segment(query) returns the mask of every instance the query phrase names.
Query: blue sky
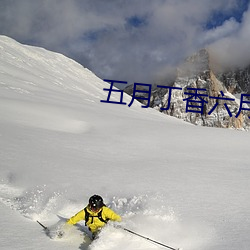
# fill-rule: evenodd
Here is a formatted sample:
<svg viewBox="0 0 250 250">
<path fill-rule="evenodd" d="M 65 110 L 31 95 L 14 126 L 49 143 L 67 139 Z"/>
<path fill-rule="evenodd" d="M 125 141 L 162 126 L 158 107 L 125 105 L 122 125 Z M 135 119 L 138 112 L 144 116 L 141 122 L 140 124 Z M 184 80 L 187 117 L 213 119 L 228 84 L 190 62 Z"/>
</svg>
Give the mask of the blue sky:
<svg viewBox="0 0 250 250">
<path fill-rule="evenodd" d="M 215 28 L 218 26 L 222 26 L 225 21 L 233 17 L 237 22 L 241 23 L 244 12 L 246 12 L 248 8 L 249 2 L 249 0 L 242 0 L 238 1 L 236 8 L 234 8 L 228 13 L 224 13 L 223 10 L 218 10 L 214 11 L 211 15 L 211 18 L 207 21 L 206 28 L 209 29 Z"/>
<path fill-rule="evenodd" d="M 52 0 L 36 1 L 30 0 L 14 1 L 0 0 L 0 34 L 9 36 L 20 42 L 38 46 L 62 53 L 76 60 L 102 78 L 126 81 L 130 83 L 137 82 L 150 83 L 166 79 L 169 72 L 185 58 L 202 48 L 210 48 L 217 60 L 224 64 L 245 64 L 250 63 L 249 57 L 250 45 L 250 19 L 249 0 L 133 0 Z"/>
</svg>

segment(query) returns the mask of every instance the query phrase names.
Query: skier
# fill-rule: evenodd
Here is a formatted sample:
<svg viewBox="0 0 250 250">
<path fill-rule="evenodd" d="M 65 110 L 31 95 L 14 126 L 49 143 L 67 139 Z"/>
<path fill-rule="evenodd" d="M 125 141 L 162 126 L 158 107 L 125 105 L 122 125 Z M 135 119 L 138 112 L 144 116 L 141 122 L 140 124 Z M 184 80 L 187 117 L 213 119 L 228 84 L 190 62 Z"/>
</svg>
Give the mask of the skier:
<svg viewBox="0 0 250 250">
<path fill-rule="evenodd" d="M 67 224 L 71 225 L 75 224 L 81 220 L 85 220 L 85 224 L 89 229 L 92 233 L 92 238 L 94 239 L 97 235 L 101 228 L 105 226 L 106 223 L 110 220 L 119 222 L 121 221 L 121 217 L 112 210 L 110 208 L 106 207 L 101 196 L 97 195 L 94 195 L 89 198 L 89 203 L 86 207 L 70 218 L 67 222 Z"/>
</svg>

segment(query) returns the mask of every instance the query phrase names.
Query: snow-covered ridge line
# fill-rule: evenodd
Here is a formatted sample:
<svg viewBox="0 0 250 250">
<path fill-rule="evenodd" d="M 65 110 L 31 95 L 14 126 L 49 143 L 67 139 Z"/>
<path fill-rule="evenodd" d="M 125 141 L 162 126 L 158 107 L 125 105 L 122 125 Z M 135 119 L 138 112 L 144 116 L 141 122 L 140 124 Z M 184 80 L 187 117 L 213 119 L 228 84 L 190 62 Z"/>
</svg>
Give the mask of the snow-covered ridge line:
<svg viewBox="0 0 250 250">
<path fill-rule="evenodd" d="M 91 77 L 95 77 L 93 73 L 76 62 L 71 59 L 66 57 L 61 54 L 49 51 L 39 47 L 35 47 L 21 44 L 7 37 L 0 36 L 1 66 L 1 72 L 3 74 L 1 78 L 2 85 L 4 82 L 4 75 L 11 74 L 15 69 L 15 78 L 25 76 L 23 83 L 27 88 L 33 89 L 32 85 L 37 86 L 38 81 L 44 90 L 49 84 L 53 84 L 57 86 L 57 90 L 61 89 L 70 90 L 76 92 L 82 92 L 91 96 L 99 98 L 98 94 L 101 93 L 102 87 L 105 86 L 101 80 L 96 77 L 96 84 L 91 86 L 90 82 L 87 80 Z M 85 90 L 86 89 L 85 85 L 92 88 L 94 94 Z M 64 84 L 66 80 L 67 84 Z M 16 84 L 13 81 L 12 84 Z M 29 89 L 25 90 L 29 92 Z"/>
</svg>

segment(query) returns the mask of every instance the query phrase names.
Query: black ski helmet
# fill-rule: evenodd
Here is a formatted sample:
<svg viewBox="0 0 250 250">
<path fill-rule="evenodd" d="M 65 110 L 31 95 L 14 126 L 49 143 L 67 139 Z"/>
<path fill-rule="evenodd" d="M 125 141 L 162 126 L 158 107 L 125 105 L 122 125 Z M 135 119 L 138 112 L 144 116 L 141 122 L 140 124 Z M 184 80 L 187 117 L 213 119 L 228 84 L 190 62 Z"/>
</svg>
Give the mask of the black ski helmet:
<svg viewBox="0 0 250 250">
<path fill-rule="evenodd" d="M 98 195 L 94 195 L 90 197 L 89 201 L 89 205 L 91 209 L 99 209 L 103 207 L 104 205 L 102 197 Z"/>
</svg>

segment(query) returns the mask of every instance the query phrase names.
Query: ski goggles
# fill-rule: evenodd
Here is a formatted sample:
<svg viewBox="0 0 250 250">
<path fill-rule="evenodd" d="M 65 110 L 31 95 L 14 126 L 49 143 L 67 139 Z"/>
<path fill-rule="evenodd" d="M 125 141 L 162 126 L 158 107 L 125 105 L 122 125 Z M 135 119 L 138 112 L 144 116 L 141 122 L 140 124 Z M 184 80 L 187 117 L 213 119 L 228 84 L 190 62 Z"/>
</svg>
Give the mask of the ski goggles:
<svg viewBox="0 0 250 250">
<path fill-rule="evenodd" d="M 100 210 L 102 208 L 100 208 L 96 206 L 90 205 L 89 207 L 91 211 L 96 212 Z"/>
</svg>

